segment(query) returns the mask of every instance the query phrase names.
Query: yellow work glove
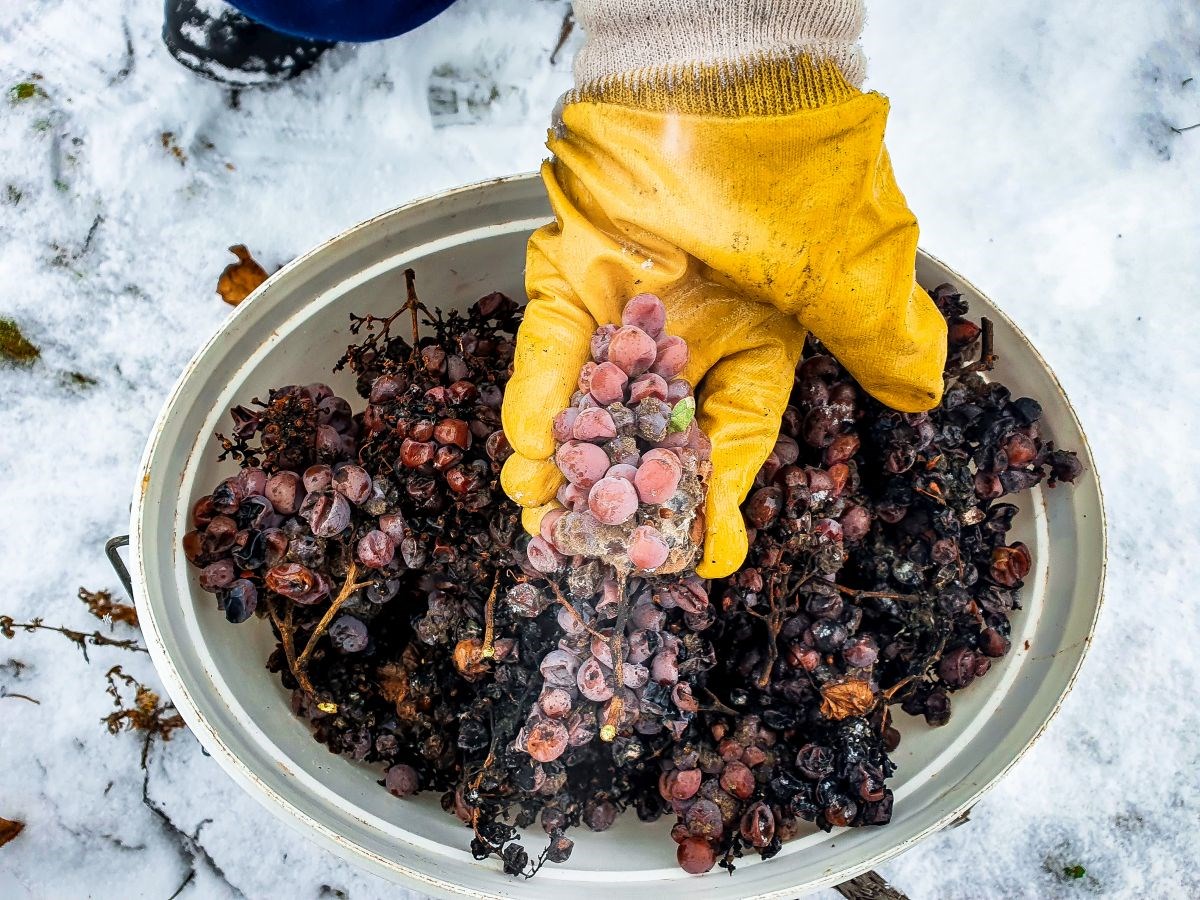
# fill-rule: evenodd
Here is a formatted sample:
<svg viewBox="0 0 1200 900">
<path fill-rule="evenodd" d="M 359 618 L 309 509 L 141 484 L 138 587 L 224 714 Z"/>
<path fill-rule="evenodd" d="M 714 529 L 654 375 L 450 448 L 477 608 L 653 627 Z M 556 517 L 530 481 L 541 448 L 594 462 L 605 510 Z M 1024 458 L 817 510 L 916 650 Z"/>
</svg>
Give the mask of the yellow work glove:
<svg viewBox="0 0 1200 900">
<path fill-rule="evenodd" d="M 739 507 L 776 439 L 807 329 L 817 336 L 871 394 L 896 409 L 913 412 L 930 408 L 940 400 L 945 347 L 945 321 L 914 279 L 917 224 L 896 185 L 882 140 L 888 101 L 853 88 L 832 63 L 766 58 L 738 69 L 695 66 L 667 78 L 608 79 L 569 95 L 547 143 L 555 158 L 541 170 L 556 220 L 533 234 L 528 247 L 526 281 L 529 300 L 503 408 L 504 430 L 516 452 L 503 470 L 503 488 L 521 505 L 535 510 L 550 502 L 562 480 L 553 462 L 552 418 L 568 402 L 597 324 L 618 323 L 623 304 L 638 292 L 655 292 L 667 302 L 667 330 L 687 340 L 693 357 L 684 375 L 697 389 L 699 423 L 713 442 L 713 473 L 706 510 L 706 540 L 699 575 L 723 578 L 741 565 L 748 545 Z"/>
</svg>

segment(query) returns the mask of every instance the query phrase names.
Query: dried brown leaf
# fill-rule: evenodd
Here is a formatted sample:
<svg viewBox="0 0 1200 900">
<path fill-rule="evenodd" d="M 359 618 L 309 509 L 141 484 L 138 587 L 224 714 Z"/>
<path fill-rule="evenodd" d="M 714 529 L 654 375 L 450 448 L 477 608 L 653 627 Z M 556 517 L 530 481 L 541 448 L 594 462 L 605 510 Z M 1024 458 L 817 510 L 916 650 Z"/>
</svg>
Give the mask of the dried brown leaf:
<svg viewBox="0 0 1200 900">
<path fill-rule="evenodd" d="M 0 847 L 2 847 L 17 837 L 25 827 L 24 823 L 17 821 L 10 820 L 0 817 Z"/>
<path fill-rule="evenodd" d="M 19 364 L 31 364 L 40 357 L 40 350 L 25 337 L 16 323 L 11 319 L 5 317 L 0 319 L 0 359 Z"/>
<path fill-rule="evenodd" d="M 268 272 L 252 257 L 245 245 L 237 244 L 228 249 L 240 260 L 225 267 L 218 281 L 217 291 L 225 302 L 235 306 L 239 304 L 268 278 Z"/>
<path fill-rule="evenodd" d="M 139 623 L 135 606 L 114 601 L 110 592 L 106 591 L 91 592 L 81 586 L 78 593 L 79 598 L 96 618 L 107 621 L 121 622 L 137 628 Z"/>
<path fill-rule="evenodd" d="M 851 679 L 843 681 L 827 684 L 821 690 L 823 700 L 820 710 L 823 715 L 830 719 L 839 720 L 850 716 L 866 714 L 875 704 L 877 699 L 868 682 L 863 680 Z"/>
<path fill-rule="evenodd" d="M 158 694 L 124 672 L 121 666 L 114 666 L 106 674 L 108 685 L 107 691 L 113 698 L 117 711 L 102 719 L 111 734 L 117 734 L 123 730 L 138 730 L 169 741 L 174 731 L 187 726 L 171 702 L 162 703 Z M 133 705 L 125 708 L 118 681 L 135 690 Z"/>
</svg>

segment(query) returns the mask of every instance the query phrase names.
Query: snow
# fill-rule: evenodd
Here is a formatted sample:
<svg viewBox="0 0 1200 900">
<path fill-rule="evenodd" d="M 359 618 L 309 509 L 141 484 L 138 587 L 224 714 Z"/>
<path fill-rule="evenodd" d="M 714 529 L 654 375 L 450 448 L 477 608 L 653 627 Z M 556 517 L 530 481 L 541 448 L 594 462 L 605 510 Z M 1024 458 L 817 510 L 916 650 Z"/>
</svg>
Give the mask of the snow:
<svg viewBox="0 0 1200 900">
<path fill-rule="evenodd" d="M 1194 601 L 1200 492 L 1190 461 L 1200 380 L 1191 345 L 1200 323 L 1200 130 L 1181 131 L 1200 120 L 1200 13 L 1178 2 L 948 4 L 925 0 L 874 0 L 868 28 L 869 84 L 892 97 L 889 145 L 900 183 L 922 223 L 923 245 L 972 278 L 1017 321 L 1056 369 L 1091 437 L 1109 506 L 1110 562 L 1106 608 L 1081 678 L 1043 739 L 976 808 L 968 825 L 932 837 L 880 871 L 913 897 L 1195 896 L 1200 890 L 1193 849 L 1200 844 L 1200 714 L 1188 690 L 1200 679 L 1200 605 Z M 548 63 L 566 7 L 562 0 L 465 0 L 412 35 L 375 45 L 336 48 L 293 85 L 232 95 L 177 66 L 161 46 L 157 3 L 26 1 L 0 21 L 0 88 L 40 75 L 41 96 L 0 106 L 0 315 L 15 318 L 44 355 L 32 369 L 0 368 L 0 564 L 5 588 L 0 613 L 92 628 L 75 589 L 117 586 L 100 549 L 106 537 L 124 531 L 136 464 L 155 415 L 183 364 L 229 312 L 212 290 L 232 243 L 245 242 L 268 270 L 376 212 L 450 186 L 537 167 L 554 100 L 568 87 L 576 35 L 554 65 Z M 25 833 L 0 850 L 0 897 L 169 897 L 195 868 L 180 898 L 405 895 L 284 829 L 219 770 L 186 732 L 151 752 L 149 796 L 188 838 L 182 839 L 143 803 L 138 736 L 108 736 L 99 720 L 112 709 L 101 676 L 115 663 L 152 685 L 155 676 L 145 656 L 93 647 L 90 664 L 57 634 L 22 634 L 0 644 L 0 687 L 42 700 L 0 699 L 0 816 L 27 821 Z M 98 379 L 90 389 L 63 379 L 71 371 Z M 1067 880 L 1062 867 L 1078 863 L 1087 875 Z"/>
</svg>

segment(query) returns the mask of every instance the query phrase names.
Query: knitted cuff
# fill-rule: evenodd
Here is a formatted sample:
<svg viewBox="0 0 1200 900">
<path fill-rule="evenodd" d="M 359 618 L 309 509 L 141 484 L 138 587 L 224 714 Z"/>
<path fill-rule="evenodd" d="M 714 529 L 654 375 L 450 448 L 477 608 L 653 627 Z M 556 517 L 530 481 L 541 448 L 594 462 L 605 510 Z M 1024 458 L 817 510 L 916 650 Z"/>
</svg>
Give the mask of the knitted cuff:
<svg viewBox="0 0 1200 900">
<path fill-rule="evenodd" d="M 681 111 L 767 115 L 834 102 L 856 92 L 865 74 L 865 62 L 859 43 L 864 17 L 863 0 L 574 0 L 575 13 L 588 37 L 575 62 L 575 91 L 566 100 L 597 100 Z"/>
</svg>

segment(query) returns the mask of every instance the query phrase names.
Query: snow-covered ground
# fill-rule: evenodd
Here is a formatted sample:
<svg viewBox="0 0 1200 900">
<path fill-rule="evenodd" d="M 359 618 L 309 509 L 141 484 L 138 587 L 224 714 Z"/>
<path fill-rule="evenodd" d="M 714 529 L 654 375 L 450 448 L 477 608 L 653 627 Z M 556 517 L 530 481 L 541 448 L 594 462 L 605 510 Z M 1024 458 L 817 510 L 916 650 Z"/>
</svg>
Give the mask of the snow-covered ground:
<svg viewBox="0 0 1200 900">
<path fill-rule="evenodd" d="M 901 184 L 923 224 L 923 244 L 981 285 L 1024 329 L 1059 374 L 1091 436 L 1110 509 L 1109 600 L 1081 679 L 1049 731 L 960 828 L 929 839 L 882 870 L 913 898 L 1200 895 L 1200 710 L 1190 693 L 1200 677 L 1200 605 L 1195 598 L 1200 500 L 1193 460 L 1200 376 L 1194 344 L 1200 323 L 1200 149 L 1200 112 L 1200 11 L 1184 1 L 956 3 L 933 0 L 872 0 L 868 33 L 869 83 L 893 99 L 889 145 Z M 124 531 L 136 462 L 157 410 L 185 361 L 230 311 L 212 291 L 230 243 L 245 242 L 269 269 L 373 213 L 445 187 L 535 167 L 553 100 L 567 87 L 575 37 L 553 66 L 549 61 L 566 7 L 563 0 L 464 0 L 425 29 L 380 45 L 337 48 L 296 84 L 237 98 L 176 66 L 158 40 L 160 5 L 152 0 L 18 0 L 0 16 L 0 88 L 41 76 L 28 100 L 0 99 L 0 315 L 14 318 L 43 353 L 33 368 L 0 367 L 0 613 L 91 628 L 75 589 L 117 585 L 100 550 L 105 537 Z M 144 805 L 136 735 L 108 736 L 99 720 L 112 710 L 102 673 L 115 663 L 153 685 L 155 676 L 145 656 L 95 647 L 89 665 L 66 640 L 45 632 L 0 642 L 0 693 L 25 693 L 42 704 L 0 696 L 0 816 L 29 823 L 21 837 L 0 850 L 0 898 L 170 897 L 193 870 L 180 898 L 393 897 L 401 893 L 287 831 L 226 777 L 186 732 L 153 751 L 148 794 L 185 838 Z M 1073 864 L 1087 869 L 1079 880 L 1062 875 Z"/>
</svg>

